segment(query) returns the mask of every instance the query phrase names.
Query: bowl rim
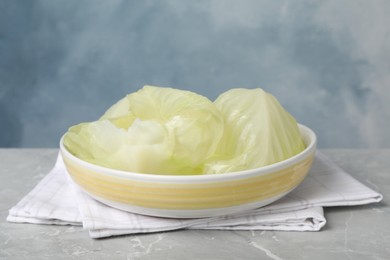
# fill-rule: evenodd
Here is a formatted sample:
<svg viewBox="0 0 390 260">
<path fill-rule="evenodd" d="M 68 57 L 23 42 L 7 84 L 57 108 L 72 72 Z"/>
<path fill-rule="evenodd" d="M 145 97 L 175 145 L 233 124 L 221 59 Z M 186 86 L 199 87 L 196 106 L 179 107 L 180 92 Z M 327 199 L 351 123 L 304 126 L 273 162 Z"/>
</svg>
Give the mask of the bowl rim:
<svg viewBox="0 0 390 260">
<path fill-rule="evenodd" d="M 68 158 L 81 166 L 102 174 L 139 181 L 179 183 L 189 183 L 193 182 L 197 183 L 235 180 L 255 176 L 253 175 L 259 176 L 274 172 L 288 167 L 296 163 L 305 158 L 315 151 L 317 142 L 317 137 L 313 130 L 306 126 L 298 123 L 300 133 L 306 144 L 306 148 L 299 153 L 289 158 L 279 162 L 265 166 L 241 171 L 230 172 L 218 174 L 188 175 L 167 175 L 161 174 L 141 173 L 114 169 L 94 164 L 83 160 L 77 157 L 68 151 L 63 142 L 66 132 L 61 138 L 59 143 L 61 155 Z"/>
</svg>

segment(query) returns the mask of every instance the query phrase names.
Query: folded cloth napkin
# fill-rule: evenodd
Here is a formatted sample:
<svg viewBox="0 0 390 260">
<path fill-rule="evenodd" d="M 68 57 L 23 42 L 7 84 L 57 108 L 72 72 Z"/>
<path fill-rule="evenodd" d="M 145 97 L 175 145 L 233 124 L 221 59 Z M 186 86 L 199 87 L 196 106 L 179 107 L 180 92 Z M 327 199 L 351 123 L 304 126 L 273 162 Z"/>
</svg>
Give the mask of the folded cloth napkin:
<svg viewBox="0 0 390 260">
<path fill-rule="evenodd" d="M 322 207 L 335 206 L 361 205 L 381 201 L 382 195 L 376 192 L 359 182 L 332 162 L 321 153 L 317 152 L 313 165 L 307 177 L 296 189 L 281 199 L 267 206 L 260 208 L 227 216 L 192 219 L 177 219 L 146 216 L 122 211 L 105 205 L 93 199 L 74 184 L 66 171 L 61 155 L 59 155 L 56 164 L 49 174 L 40 181 L 35 188 L 22 199 L 17 205 L 10 209 L 7 221 L 11 222 L 64 225 L 82 225 L 89 233 L 92 238 L 99 238 L 120 235 L 164 231 L 180 229 L 208 229 L 231 230 L 271 230 L 294 231 L 319 231 L 326 223 Z"/>
</svg>

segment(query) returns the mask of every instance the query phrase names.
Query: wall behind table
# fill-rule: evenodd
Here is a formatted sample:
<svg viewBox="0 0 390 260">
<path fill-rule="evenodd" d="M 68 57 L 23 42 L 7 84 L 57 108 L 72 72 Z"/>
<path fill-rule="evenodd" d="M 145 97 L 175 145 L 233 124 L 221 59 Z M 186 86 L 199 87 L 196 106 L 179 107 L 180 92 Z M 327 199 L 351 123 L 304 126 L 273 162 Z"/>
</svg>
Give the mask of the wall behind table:
<svg viewBox="0 0 390 260">
<path fill-rule="evenodd" d="M 94 120 L 117 100 L 147 84 L 188 89 L 214 99 L 222 92 L 235 87 L 261 87 L 275 95 L 280 101 L 300 122 L 313 128 L 318 135 L 320 148 L 339 148 L 390 147 L 390 108 L 388 104 L 390 99 L 390 1 L 384 1 L 253 1 L 81 1 L 0 1 L 0 147 L 57 147 L 59 139 L 69 126 L 84 121 Z"/>
</svg>

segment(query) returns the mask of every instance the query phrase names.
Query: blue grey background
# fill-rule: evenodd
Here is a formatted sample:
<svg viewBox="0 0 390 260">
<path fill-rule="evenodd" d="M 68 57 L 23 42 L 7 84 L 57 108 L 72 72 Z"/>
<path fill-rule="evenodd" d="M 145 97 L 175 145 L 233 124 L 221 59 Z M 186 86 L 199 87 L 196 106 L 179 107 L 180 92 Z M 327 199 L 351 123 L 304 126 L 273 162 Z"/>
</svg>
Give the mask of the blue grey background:
<svg viewBox="0 0 390 260">
<path fill-rule="evenodd" d="M 112 103 L 147 84 L 192 90 L 213 99 L 226 90 L 237 87 L 253 88 L 260 87 L 272 93 L 300 122 L 309 126 L 317 133 L 320 148 L 368 148 L 390 147 L 390 109 L 389 105 L 390 87 L 390 1 L 339 0 L 319 1 L 182 1 L 178 0 L 152 1 L 97 0 L 93 1 L 66 0 L 8 1 L 0 0 L 0 147 L 57 147 L 60 138 L 70 125 L 97 119 Z"/>
</svg>

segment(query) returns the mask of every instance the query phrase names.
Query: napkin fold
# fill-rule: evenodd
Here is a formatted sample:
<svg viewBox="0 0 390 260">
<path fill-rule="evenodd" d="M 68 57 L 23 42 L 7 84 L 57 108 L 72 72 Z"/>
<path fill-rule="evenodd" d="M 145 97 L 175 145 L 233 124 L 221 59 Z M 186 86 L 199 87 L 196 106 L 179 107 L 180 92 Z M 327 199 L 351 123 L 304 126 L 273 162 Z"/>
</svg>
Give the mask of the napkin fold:
<svg viewBox="0 0 390 260">
<path fill-rule="evenodd" d="M 127 212 L 110 207 L 93 199 L 72 182 L 67 172 L 60 153 L 53 169 L 38 183 L 36 187 L 17 203 L 14 207 L 10 209 L 7 221 L 19 223 L 50 224 L 57 225 L 82 225 L 84 229 L 88 230 L 91 238 L 100 238 L 121 235 L 164 231 L 182 229 L 252 230 L 308 231 L 319 231 L 326 223 L 322 207 L 362 205 L 382 201 L 382 195 L 359 182 L 331 161 L 321 153 L 317 151 L 311 170 L 303 182 L 293 191 L 281 199 L 267 206 L 252 210 L 226 216 L 203 218 L 185 219 L 154 217 Z"/>
</svg>

